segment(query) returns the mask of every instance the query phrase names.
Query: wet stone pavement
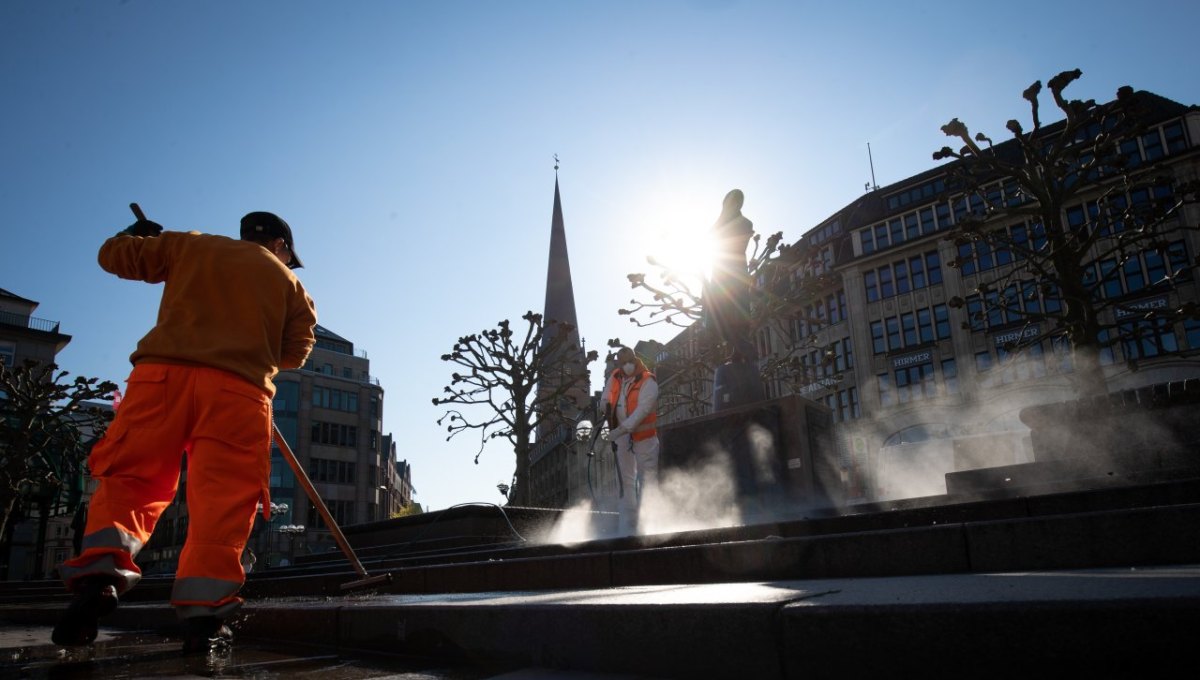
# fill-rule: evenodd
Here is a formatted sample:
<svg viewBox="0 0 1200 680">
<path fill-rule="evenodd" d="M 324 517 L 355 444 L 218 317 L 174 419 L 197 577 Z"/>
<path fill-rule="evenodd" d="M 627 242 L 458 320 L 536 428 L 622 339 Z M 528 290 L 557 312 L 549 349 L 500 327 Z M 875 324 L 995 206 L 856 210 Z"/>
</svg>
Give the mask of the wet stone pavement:
<svg viewBox="0 0 1200 680">
<path fill-rule="evenodd" d="M 101 630 L 96 643 L 90 647 L 67 649 L 51 644 L 49 627 L 0 622 L 0 678 L 102 678 L 106 680 L 145 678 L 251 678 L 263 680 L 281 678 L 319 678 L 325 680 L 389 679 L 408 680 L 633 680 L 632 676 L 624 676 L 531 669 L 507 669 L 449 665 L 443 660 L 420 659 L 359 654 L 349 655 L 259 641 L 235 640 L 235 644 L 204 656 L 181 656 L 179 640 L 154 631 Z"/>
</svg>

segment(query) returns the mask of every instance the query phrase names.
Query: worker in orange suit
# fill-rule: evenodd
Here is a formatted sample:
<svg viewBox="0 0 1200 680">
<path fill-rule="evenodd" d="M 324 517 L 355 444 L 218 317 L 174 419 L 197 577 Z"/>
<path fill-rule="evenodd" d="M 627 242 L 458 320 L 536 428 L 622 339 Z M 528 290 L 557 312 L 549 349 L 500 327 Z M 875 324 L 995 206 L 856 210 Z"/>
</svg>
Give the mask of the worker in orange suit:
<svg viewBox="0 0 1200 680">
<path fill-rule="evenodd" d="M 75 597 L 53 631 L 52 640 L 61 645 L 87 645 L 96 639 L 99 618 L 115 610 L 120 595 L 136 585 L 142 574 L 134 560 L 151 535 L 159 517 L 174 498 L 179 481 L 181 451 L 187 455 L 189 526 L 170 599 L 184 623 L 184 653 L 207 651 L 212 642 L 233 636 L 225 621 L 242 603 L 237 594 L 245 580 L 240 558 L 253 524 L 256 507 L 270 508 L 269 491 L 272 379 L 280 369 L 301 368 L 315 343 L 316 314 L 313 302 L 291 269 L 301 267 L 289 225 L 274 213 L 253 211 L 241 219 L 240 240 L 194 232 L 163 231 L 161 225 L 142 219 L 103 244 L 97 257 L 102 268 L 122 278 L 164 284 L 156 325 L 141 339 L 131 357 L 133 369 L 115 419 L 89 456 L 89 469 L 99 485 L 91 501 L 80 554 L 59 567 L 66 584 Z"/>
</svg>

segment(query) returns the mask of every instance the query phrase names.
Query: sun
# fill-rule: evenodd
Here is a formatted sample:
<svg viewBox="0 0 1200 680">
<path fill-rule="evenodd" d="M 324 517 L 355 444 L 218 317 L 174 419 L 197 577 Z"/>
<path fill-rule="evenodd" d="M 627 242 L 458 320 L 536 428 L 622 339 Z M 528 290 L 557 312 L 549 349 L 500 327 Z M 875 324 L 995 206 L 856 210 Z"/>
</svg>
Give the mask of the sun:
<svg viewBox="0 0 1200 680">
<path fill-rule="evenodd" d="M 688 277 L 707 278 L 711 272 L 713 257 L 708 231 L 695 232 L 694 228 L 686 232 L 674 231 L 661 235 L 655 244 L 651 254 L 659 264 L 675 273 Z"/>
<path fill-rule="evenodd" d="M 713 216 L 705 216 L 692 207 L 693 201 L 667 202 L 657 210 L 655 218 L 648 224 L 647 254 L 654 262 L 689 281 L 699 282 L 710 275 L 716 253 L 712 243 L 710 224 Z"/>
</svg>

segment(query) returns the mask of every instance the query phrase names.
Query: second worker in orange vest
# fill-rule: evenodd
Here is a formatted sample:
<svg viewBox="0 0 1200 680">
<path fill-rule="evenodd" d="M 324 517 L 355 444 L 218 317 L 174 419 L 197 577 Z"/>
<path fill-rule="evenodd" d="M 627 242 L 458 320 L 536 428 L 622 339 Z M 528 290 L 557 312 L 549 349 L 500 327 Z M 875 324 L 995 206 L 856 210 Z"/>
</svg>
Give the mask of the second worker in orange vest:
<svg viewBox="0 0 1200 680">
<path fill-rule="evenodd" d="M 617 460 L 621 482 L 621 495 L 618 502 L 620 534 L 633 534 L 645 528 L 644 518 L 640 518 L 640 500 L 657 487 L 660 446 L 656 428 L 658 388 L 655 377 L 629 347 L 621 347 L 617 354 L 617 367 L 610 376 L 605 390 L 607 419 L 610 427 L 609 439 L 616 444 Z M 640 488 L 637 483 L 639 476 L 641 480 Z"/>
</svg>

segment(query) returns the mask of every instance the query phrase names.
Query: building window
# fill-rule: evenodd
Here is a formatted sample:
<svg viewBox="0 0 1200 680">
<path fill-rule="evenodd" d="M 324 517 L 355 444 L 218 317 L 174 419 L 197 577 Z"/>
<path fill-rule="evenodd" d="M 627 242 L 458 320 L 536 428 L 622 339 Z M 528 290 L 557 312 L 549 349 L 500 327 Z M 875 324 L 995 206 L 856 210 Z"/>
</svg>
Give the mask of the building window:
<svg viewBox="0 0 1200 680">
<path fill-rule="evenodd" d="M 356 464 L 352 462 L 334 460 L 314 457 L 309 460 L 308 471 L 310 478 L 314 481 L 343 484 L 354 484 L 356 480 Z"/>
<path fill-rule="evenodd" d="M 861 417 L 861 411 L 856 387 L 850 387 L 848 390 L 839 391 L 836 395 L 829 395 L 828 404 L 833 411 L 838 422 L 844 422 Z"/>
<path fill-rule="evenodd" d="M 911 290 L 909 282 L 907 263 L 905 260 L 901 260 L 893 264 L 896 293 L 901 294 L 907 293 Z"/>
<path fill-rule="evenodd" d="M 941 361 L 941 366 L 944 390 L 947 395 L 954 395 L 959 393 L 956 361 L 954 357 Z"/>
<path fill-rule="evenodd" d="M 854 364 L 853 353 L 851 343 L 851 339 L 848 337 L 833 343 L 833 347 L 835 356 L 834 361 L 834 371 L 841 372 L 853 368 Z"/>
<path fill-rule="evenodd" d="M 910 292 L 941 283 L 942 279 L 939 260 L 936 250 L 924 254 L 906 258 L 864 273 L 864 285 L 868 302 Z"/>
<path fill-rule="evenodd" d="M 919 344 L 916 325 L 916 318 L 914 312 L 906 312 L 900 315 L 904 346 L 909 347 Z"/>
<path fill-rule="evenodd" d="M 358 412 L 358 392 L 346 391 L 318 386 L 314 386 L 312 394 L 312 406 L 317 407 L 354 413 Z"/>
<path fill-rule="evenodd" d="M 1178 347 L 1172 326 L 1167 319 L 1157 318 L 1141 319 L 1121 323 L 1119 331 L 1122 338 L 1122 348 L 1127 359 L 1147 358 L 1178 351 Z"/>
<path fill-rule="evenodd" d="M 1189 349 L 1200 349 L 1200 319 L 1194 319 L 1191 318 L 1184 320 L 1183 324 L 1185 335 L 1185 340 Z"/>
<path fill-rule="evenodd" d="M 1163 127 L 1163 132 L 1166 142 L 1166 147 L 1169 153 L 1177 153 L 1186 150 L 1187 146 L 1183 125 L 1179 122 L 1173 122 Z"/>
<path fill-rule="evenodd" d="M 14 342 L 4 341 L 0 341 L 0 365 L 10 368 L 15 367 L 15 362 L 16 346 Z"/>
<path fill-rule="evenodd" d="M 902 404 L 936 396 L 936 386 L 934 378 L 933 364 L 928 362 L 903 367 L 895 371 L 895 381 L 897 401 Z"/>
<path fill-rule="evenodd" d="M 311 443 L 320 444 L 351 447 L 357 447 L 357 426 L 314 421 L 311 428 Z"/>
<path fill-rule="evenodd" d="M 876 355 L 905 348 L 917 346 L 936 340 L 945 340 L 951 338 L 951 330 L 948 307 L 944 304 L 939 304 L 929 308 L 923 308 L 913 312 L 906 312 L 898 316 L 887 317 L 879 321 L 871 321 L 872 349 Z"/>
</svg>

